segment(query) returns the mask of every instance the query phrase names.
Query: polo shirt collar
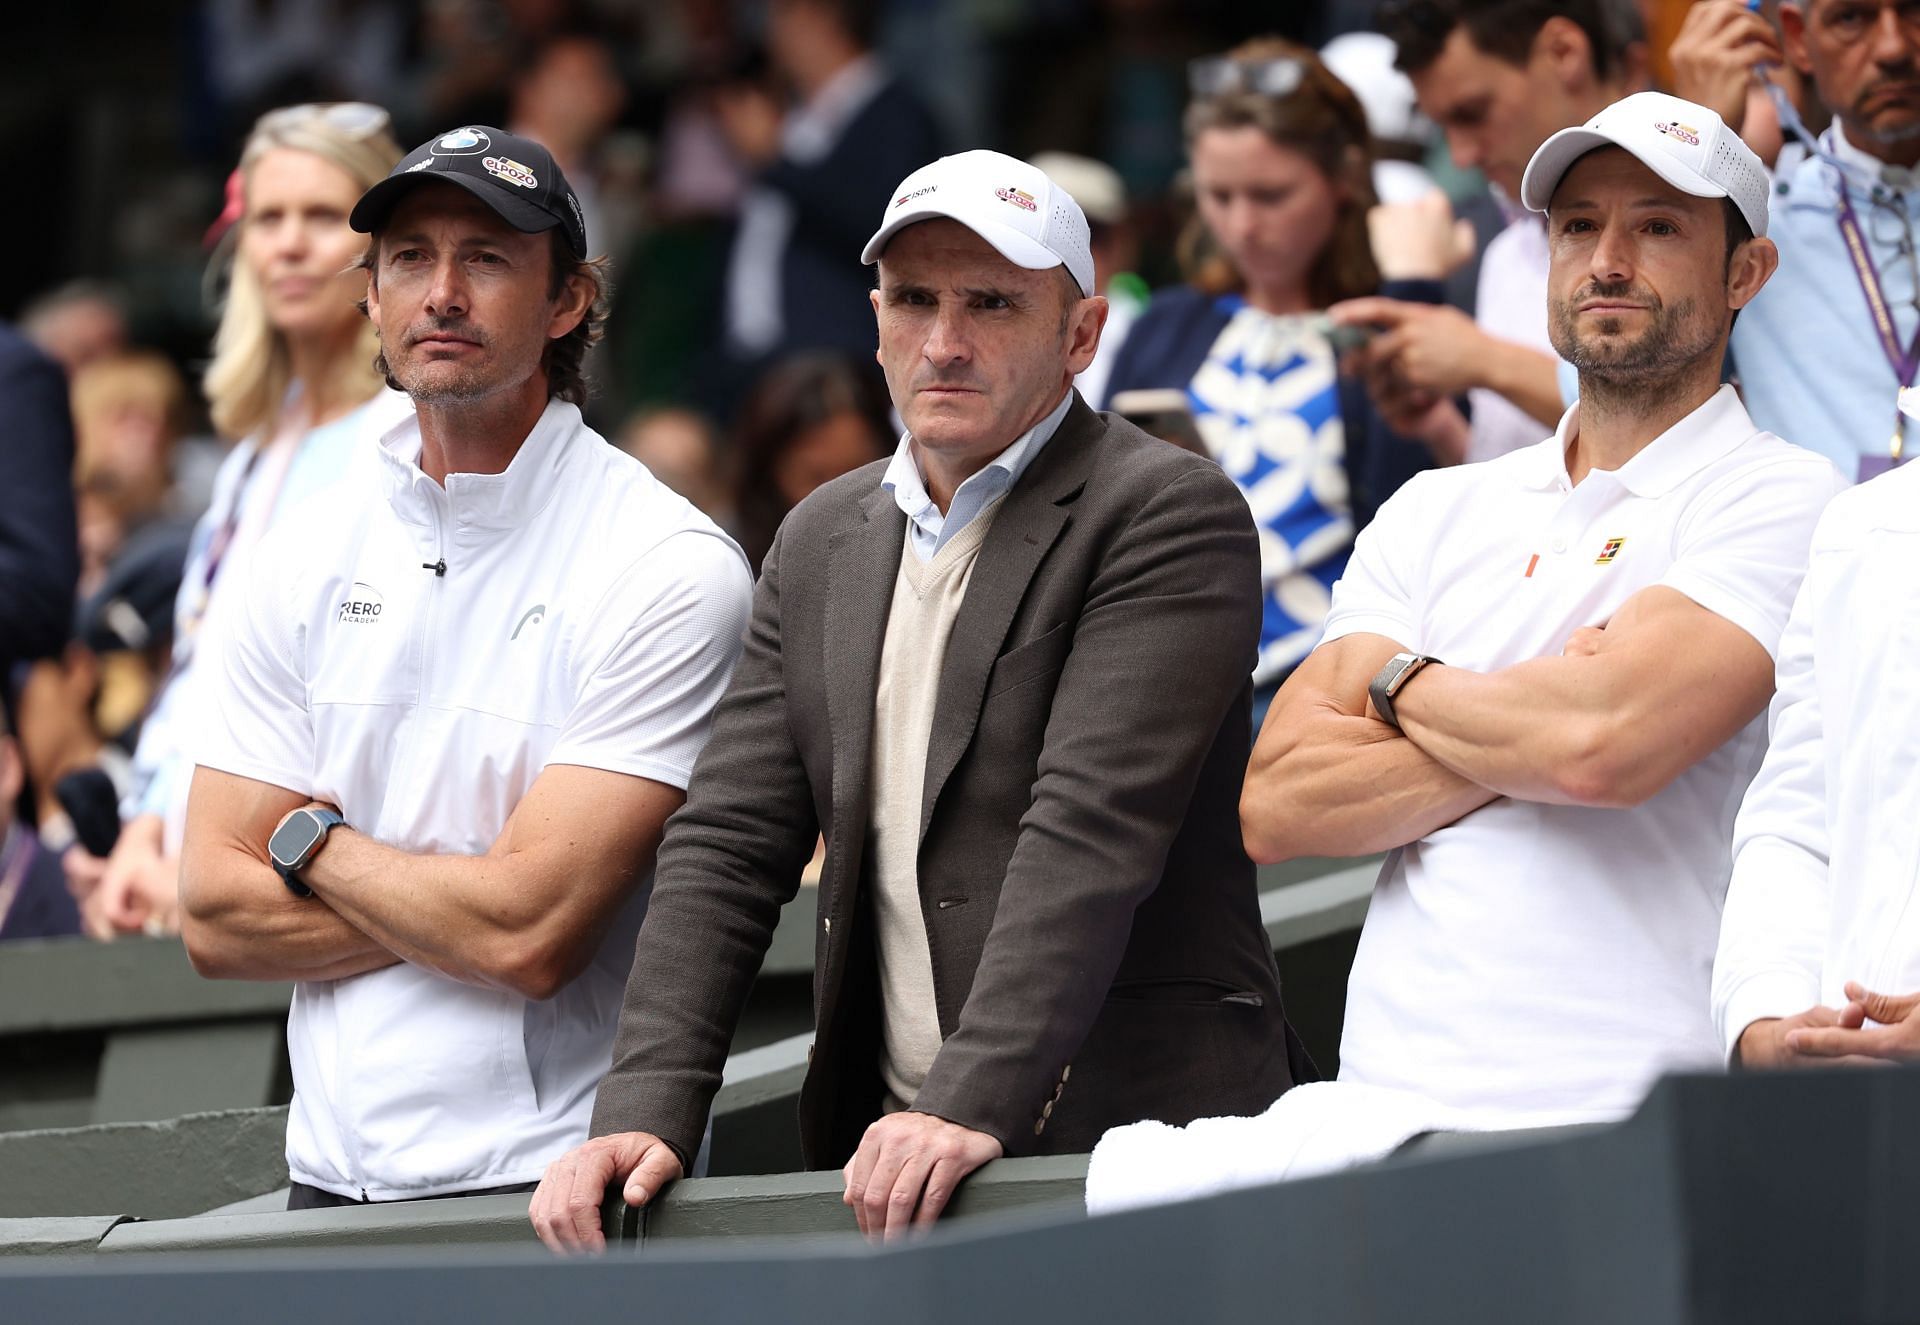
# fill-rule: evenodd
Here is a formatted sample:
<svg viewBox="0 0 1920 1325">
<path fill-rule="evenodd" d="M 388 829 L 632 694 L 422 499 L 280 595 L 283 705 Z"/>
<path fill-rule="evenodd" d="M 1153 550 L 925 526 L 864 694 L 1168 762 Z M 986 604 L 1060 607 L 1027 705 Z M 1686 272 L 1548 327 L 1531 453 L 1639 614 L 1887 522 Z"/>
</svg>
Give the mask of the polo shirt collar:
<svg viewBox="0 0 1920 1325">
<path fill-rule="evenodd" d="M 1758 432 L 1731 384 L 1722 384 L 1711 397 L 1643 448 L 1617 471 L 1591 470 L 1588 477 L 1605 474 L 1638 497 L 1660 498 Z M 1578 432 L 1578 401 L 1563 414 L 1554 437 L 1527 452 L 1522 471 L 1522 486 L 1538 490 L 1572 490 L 1566 459 L 1567 448 Z"/>
<path fill-rule="evenodd" d="M 455 528 L 506 529 L 517 527 L 544 507 L 558 488 L 571 437 L 583 427 L 577 406 L 555 398 L 550 401 L 507 467 L 498 474 L 452 473 L 447 476 L 444 490 L 419 468 L 422 443 L 417 415 L 412 414 L 380 438 L 379 445 L 391 505 L 401 517 L 417 524 L 431 521 L 433 512 L 445 510 Z"/>
</svg>

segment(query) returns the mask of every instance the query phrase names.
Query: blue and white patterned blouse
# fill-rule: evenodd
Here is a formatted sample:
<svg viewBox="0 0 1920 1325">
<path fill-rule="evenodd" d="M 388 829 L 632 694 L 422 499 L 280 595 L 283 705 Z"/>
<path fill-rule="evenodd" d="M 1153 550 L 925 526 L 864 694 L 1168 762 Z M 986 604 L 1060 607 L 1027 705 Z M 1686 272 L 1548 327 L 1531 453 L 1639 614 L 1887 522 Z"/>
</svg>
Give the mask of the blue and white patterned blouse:
<svg viewBox="0 0 1920 1325">
<path fill-rule="evenodd" d="M 1255 686 L 1272 684 L 1298 664 L 1317 643 L 1331 600 L 1331 588 L 1345 568 L 1356 532 L 1346 461 L 1346 444 L 1335 352 L 1310 315 L 1269 315 L 1231 294 L 1217 301 L 1228 320 L 1186 388 L 1198 429 L 1210 452 L 1247 498 L 1259 532 L 1264 606 Z"/>
</svg>

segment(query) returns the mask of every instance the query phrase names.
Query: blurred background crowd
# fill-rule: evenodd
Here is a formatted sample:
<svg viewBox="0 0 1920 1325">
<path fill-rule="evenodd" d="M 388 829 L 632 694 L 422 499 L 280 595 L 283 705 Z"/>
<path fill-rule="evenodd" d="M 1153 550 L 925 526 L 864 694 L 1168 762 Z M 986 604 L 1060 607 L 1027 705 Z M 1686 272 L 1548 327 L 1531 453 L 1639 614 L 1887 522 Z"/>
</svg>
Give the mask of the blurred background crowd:
<svg viewBox="0 0 1920 1325">
<path fill-rule="evenodd" d="M 101 0 L 82 17 L 49 5 L 17 14 L 1 114 L 17 187 L 53 204 L 16 222 L 15 261 L 0 265 L 0 315 L 38 354 L 1 329 L 0 644 L 0 935 L 170 930 L 195 659 L 218 645 L 220 609 L 252 542 L 291 501 L 351 475 L 351 444 L 407 406 L 380 382 L 349 267 L 364 247 L 344 213 L 411 146 L 463 124 L 498 125 L 546 144 L 580 193 L 593 252 L 607 256 L 615 289 L 607 337 L 591 354 L 590 424 L 733 532 L 757 567 L 783 514 L 820 483 L 892 451 L 899 435 L 877 366 L 861 249 L 897 180 L 944 151 L 985 145 L 1035 160 L 1083 204 L 1112 318 L 1081 392 L 1219 460 L 1247 491 L 1263 533 L 1269 595 L 1257 682 L 1265 698 L 1312 645 L 1356 528 L 1414 469 L 1497 453 L 1485 436 L 1508 410 L 1509 446 L 1545 437 L 1558 413 L 1539 304 L 1517 332 L 1547 374 L 1470 407 L 1466 379 L 1417 390 L 1357 374 L 1320 312 L 1338 301 L 1382 294 L 1490 323 L 1488 245 L 1512 225 L 1514 183 L 1479 153 L 1467 118 L 1442 129 L 1420 114 L 1391 36 L 1419 31 L 1418 3 L 1383 17 L 1370 0 L 204 0 L 188 6 Z M 1602 91 L 1672 85 L 1666 52 L 1689 8 L 1682 0 L 1600 0 L 1569 7 Z M 38 439 L 71 428 L 70 511 L 46 501 Z M 1403 314 L 1381 308 L 1373 330 L 1393 335 Z"/>
</svg>

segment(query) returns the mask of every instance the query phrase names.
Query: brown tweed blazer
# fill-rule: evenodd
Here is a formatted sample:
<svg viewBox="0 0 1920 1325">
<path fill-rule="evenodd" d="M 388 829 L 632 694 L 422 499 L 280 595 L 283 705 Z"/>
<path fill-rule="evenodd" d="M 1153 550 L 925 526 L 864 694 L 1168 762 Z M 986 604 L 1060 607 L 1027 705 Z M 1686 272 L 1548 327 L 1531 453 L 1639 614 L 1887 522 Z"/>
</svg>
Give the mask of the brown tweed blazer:
<svg viewBox="0 0 1920 1325">
<path fill-rule="evenodd" d="M 1249 687 L 1261 616 L 1256 535 L 1244 498 L 1218 468 L 1078 401 L 1003 502 L 980 553 L 943 662 L 926 767 L 919 872 L 943 1044 L 914 1107 L 996 1136 L 1010 1155 L 1084 1151 L 1113 1124 L 1261 1111 L 1292 1083 L 1295 1055 L 1237 817 L 1250 740 Z M 880 484 L 884 461 L 825 485 L 788 517 L 763 568 L 745 650 L 681 809 L 668 823 L 593 1132 L 652 1131 L 689 1157 L 697 1147 L 732 1034 L 781 909 L 824 830 L 814 985 L 817 1042 L 799 1105 L 803 1152 L 810 1167 L 842 1165 L 880 1109 L 878 980 L 866 873 L 871 743 L 880 650 L 905 534 L 905 518 Z"/>
</svg>

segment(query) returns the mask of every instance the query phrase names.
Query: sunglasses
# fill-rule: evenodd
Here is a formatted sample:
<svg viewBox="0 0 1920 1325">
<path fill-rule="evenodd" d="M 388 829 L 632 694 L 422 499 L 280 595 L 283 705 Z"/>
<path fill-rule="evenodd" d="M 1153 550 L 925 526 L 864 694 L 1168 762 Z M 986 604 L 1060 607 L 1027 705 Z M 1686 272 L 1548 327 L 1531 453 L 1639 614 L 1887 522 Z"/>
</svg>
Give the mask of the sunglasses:
<svg viewBox="0 0 1920 1325">
<path fill-rule="evenodd" d="M 368 139 L 388 130 L 391 123 L 389 114 L 384 108 L 370 103 L 357 102 L 309 103 L 284 107 L 265 112 L 256 123 L 255 131 L 267 133 L 283 131 L 318 122 L 356 140 Z"/>
<path fill-rule="evenodd" d="M 1188 67 L 1189 92 L 1197 99 L 1239 92 L 1275 97 L 1288 96 L 1300 87 L 1306 75 L 1305 65 L 1297 59 L 1238 60 L 1227 56 L 1210 56 L 1190 61 Z"/>
</svg>

